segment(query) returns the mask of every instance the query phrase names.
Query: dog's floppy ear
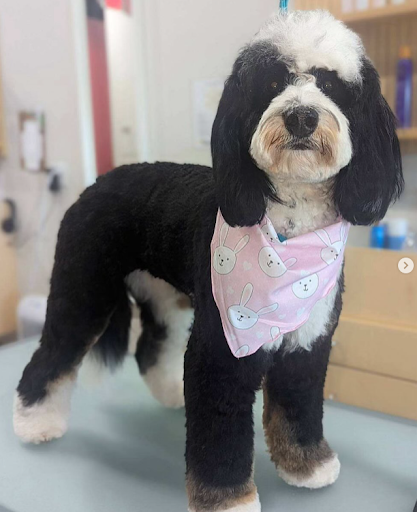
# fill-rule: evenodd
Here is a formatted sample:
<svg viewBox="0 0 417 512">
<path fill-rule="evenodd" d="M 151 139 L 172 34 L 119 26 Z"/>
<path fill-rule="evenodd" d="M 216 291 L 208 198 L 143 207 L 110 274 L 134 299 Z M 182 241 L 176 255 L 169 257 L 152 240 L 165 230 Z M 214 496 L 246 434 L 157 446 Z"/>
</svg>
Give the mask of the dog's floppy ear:
<svg viewBox="0 0 417 512">
<path fill-rule="evenodd" d="M 364 59 L 362 71 L 363 81 L 361 92 L 354 106 L 349 113 L 350 128 L 353 150 L 353 155 L 350 163 L 337 175 L 334 191 L 334 200 L 342 217 L 353 224 L 369 225 L 383 218 L 391 202 L 398 198 L 403 188 L 402 166 L 399 142 L 396 133 L 396 120 L 386 101 L 381 93 L 379 77 L 374 67 L 368 59 Z"/>
<path fill-rule="evenodd" d="M 226 82 L 213 126 L 211 143 L 217 200 L 223 217 L 230 226 L 250 226 L 260 222 L 266 212 L 268 198 L 275 199 L 275 191 L 265 172 L 258 168 L 249 154 L 250 142 L 252 135 L 250 106 L 239 76 L 240 63 L 239 58 L 234 67 L 233 72 Z"/>
</svg>

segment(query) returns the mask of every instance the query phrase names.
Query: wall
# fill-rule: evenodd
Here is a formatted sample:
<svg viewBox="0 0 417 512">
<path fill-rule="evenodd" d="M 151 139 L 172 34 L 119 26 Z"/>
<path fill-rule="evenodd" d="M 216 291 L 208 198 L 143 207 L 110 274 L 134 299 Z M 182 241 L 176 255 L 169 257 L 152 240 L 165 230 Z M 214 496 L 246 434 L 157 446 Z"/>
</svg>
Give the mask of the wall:
<svg viewBox="0 0 417 512">
<path fill-rule="evenodd" d="M 2 64 L 3 89 L 8 141 L 8 156 L 0 161 L 0 193 L 16 199 L 21 229 L 16 241 L 18 247 L 17 252 L 19 288 L 22 295 L 30 292 L 47 293 L 57 231 L 61 219 L 66 209 L 75 199 L 83 187 L 83 171 L 80 136 L 80 120 L 78 108 L 77 79 L 74 50 L 71 2 L 67 0 L 0 0 L 0 60 Z M 47 133 L 47 162 L 49 166 L 62 161 L 66 166 L 66 188 L 58 198 L 52 198 L 46 191 L 46 175 L 30 174 L 20 169 L 18 149 L 18 112 L 23 109 L 33 109 L 40 108 L 46 113 Z M 42 236 L 35 236 L 41 222 L 45 224 Z"/>
<path fill-rule="evenodd" d="M 256 2 L 252 0 L 178 0 L 171 2 L 160 0 L 145 1 L 144 15 L 146 22 L 145 30 L 148 49 L 148 74 L 150 141 L 153 157 L 160 160 L 187 161 L 206 164 L 211 164 L 209 149 L 194 148 L 193 137 L 192 92 L 193 80 L 216 78 L 227 78 L 238 51 L 251 37 L 278 6 L 278 0 L 264 0 Z"/>
<path fill-rule="evenodd" d="M 105 12 L 105 25 L 110 88 L 110 95 L 113 153 L 114 166 L 117 166 L 139 161 L 137 138 L 138 130 L 136 117 L 137 109 L 136 97 L 137 95 L 136 84 L 135 61 L 137 57 L 137 48 L 135 48 L 135 23 L 134 18 L 124 11 L 107 8 Z"/>
</svg>

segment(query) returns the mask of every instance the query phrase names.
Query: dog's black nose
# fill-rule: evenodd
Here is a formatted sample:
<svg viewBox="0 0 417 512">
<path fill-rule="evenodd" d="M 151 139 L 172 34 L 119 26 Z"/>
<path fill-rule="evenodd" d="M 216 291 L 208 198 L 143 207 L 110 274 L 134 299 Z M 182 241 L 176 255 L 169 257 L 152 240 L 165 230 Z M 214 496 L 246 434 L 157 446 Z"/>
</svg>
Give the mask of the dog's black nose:
<svg viewBox="0 0 417 512">
<path fill-rule="evenodd" d="M 298 138 L 305 138 L 312 134 L 316 129 L 318 125 L 319 116 L 317 111 L 315 109 L 307 107 L 297 107 L 296 109 L 292 110 L 284 115 L 284 123 L 287 130 L 294 136 Z"/>
</svg>

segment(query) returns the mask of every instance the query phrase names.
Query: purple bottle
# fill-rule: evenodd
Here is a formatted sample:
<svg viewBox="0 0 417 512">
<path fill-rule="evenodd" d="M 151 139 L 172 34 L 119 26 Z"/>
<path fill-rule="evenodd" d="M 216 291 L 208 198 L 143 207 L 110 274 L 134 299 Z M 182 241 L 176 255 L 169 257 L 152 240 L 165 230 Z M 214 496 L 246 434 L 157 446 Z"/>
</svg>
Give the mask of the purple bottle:
<svg viewBox="0 0 417 512">
<path fill-rule="evenodd" d="M 398 120 L 398 124 L 400 128 L 407 128 L 411 127 L 412 119 L 412 87 L 413 69 L 411 57 L 411 48 L 408 46 L 401 46 L 399 56 L 400 58 L 397 65 L 397 80 L 396 103 L 396 113 Z"/>
</svg>

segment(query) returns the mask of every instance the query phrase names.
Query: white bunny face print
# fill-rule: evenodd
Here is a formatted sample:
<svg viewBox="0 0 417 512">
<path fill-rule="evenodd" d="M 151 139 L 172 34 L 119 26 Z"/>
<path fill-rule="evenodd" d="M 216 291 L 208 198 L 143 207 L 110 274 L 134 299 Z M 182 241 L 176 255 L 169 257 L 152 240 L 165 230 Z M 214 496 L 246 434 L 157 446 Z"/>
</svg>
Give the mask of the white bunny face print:
<svg viewBox="0 0 417 512">
<path fill-rule="evenodd" d="M 251 283 L 247 283 L 244 288 L 241 297 L 240 304 L 232 306 L 228 308 L 228 318 L 230 322 L 235 328 L 244 330 L 252 328 L 258 321 L 260 316 L 265 315 L 274 311 L 278 308 L 278 304 L 275 303 L 263 308 L 256 312 L 247 307 L 246 306 L 252 296 L 253 290 L 253 286 Z"/>
<path fill-rule="evenodd" d="M 215 250 L 213 258 L 213 264 L 215 271 L 222 275 L 229 274 L 235 267 L 237 259 L 237 254 L 249 243 L 249 235 L 246 235 L 240 239 L 233 250 L 230 248 L 224 245 L 229 229 L 228 223 L 223 223 L 220 233 L 220 245 Z"/>
<path fill-rule="evenodd" d="M 268 220 L 267 223 L 263 226 L 262 226 L 261 230 L 270 243 L 280 244 L 281 245 L 285 246 L 287 243 L 287 241 L 281 241 L 279 238 L 272 225 Z"/>
<path fill-rule="evenodd" d="M 317 274 L 313 274 L 306 277 L 300 279 L 293 284 L 292 288 L 293 292 L 297 298 L 304 299 L 311 297 L 317 290 L 319 285 L 319 278 Z"/>
<path fill-rule="evenodd" d="M 297 262 L 297 258 L 290 258 L 284 262 L 276 252 L 270 247 L 263 247 L 259 253 L 259 257 L 258 259 L 259 265 L 263 272 L 270 277 L 276 278 L 281 276 L 287 272 L 288 268 L 290 268 Z"/>
<path fill-rule="evenodd" d="M 329 265 L 335 261 L 338 257 L 341 252 L 343 247 L 347 240 L 347 234 L 346 224 L 342 221 L 340 231 L 340 239 L 332 243 L 329 235 L 325 229 L 321 229 L 314 231 L 317 235 L 322 241 L 326 246 L 326 247 L 321 250 L 321 257 L 324 262 Z"/>
</svg>

